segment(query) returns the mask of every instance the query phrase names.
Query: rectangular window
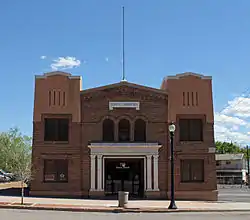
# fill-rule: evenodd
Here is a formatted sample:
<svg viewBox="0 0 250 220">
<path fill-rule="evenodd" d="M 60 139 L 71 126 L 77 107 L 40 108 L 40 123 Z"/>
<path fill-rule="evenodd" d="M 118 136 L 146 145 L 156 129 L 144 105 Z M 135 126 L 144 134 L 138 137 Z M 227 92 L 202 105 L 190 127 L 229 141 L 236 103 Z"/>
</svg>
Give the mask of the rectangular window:
<svg viewBox="0 0 250 220">
<path fill-rule="evenodd" d="M 46 118 L 44 121 L 44 140 L 47 141 L 68 141 L 69 133 L 69 119 L 63 118 L 65 119 L 51 118 Z"/>
<path fill-rule="evenodd" d="M 190 160 L 192 159 L 188 159 L 186 160 L 181 160 L 181 182 L 204 182 L 204 160 L 202 159 L 196 159 Z"/>
<path fill-rule="evenodd" d="M 203 141 L 203 126 L 202 119 L 180 119 L 179 121 L 180 137 L 180 141 Z"/>
<path fill-rule="evenodd" d="M 53 160 L 44 160 L 44 182 L 68 182 L 68 160 L 60 159 L 57 159 Z"/>
</svg>

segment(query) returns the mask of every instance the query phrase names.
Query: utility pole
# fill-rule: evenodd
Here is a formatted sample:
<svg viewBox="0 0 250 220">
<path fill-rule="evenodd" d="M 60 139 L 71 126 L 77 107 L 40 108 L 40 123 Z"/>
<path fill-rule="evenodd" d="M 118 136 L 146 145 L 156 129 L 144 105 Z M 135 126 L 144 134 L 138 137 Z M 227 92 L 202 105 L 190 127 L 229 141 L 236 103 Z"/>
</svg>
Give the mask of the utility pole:
<svg viewBox="0 0 250 220">
<path fill-rule="evenodd" d="M 248 179 L 247 178 L 248 181 L 248 188 L 250 188 L 250 171 L 249 156 L 249 148 L 247 144 L 246 149 L 247 153 L 246 151 L 247 160 L 247 164 L 248 176 L 247 175 Z"/>
</svg>

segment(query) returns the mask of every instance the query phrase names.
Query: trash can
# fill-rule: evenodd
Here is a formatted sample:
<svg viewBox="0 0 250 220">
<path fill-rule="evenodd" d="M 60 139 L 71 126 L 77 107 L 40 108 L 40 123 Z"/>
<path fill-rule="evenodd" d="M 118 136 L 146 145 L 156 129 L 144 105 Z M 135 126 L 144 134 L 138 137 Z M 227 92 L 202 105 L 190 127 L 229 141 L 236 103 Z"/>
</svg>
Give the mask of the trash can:
<svg viewBox="0 0 250 220">
<path fill-rule="evenodd" d="M 118 194 L 118 200 L 119 204 L 118 202 L 118 207 L 127 208 L 128 202 L 128 200 L 129 192 L 119 191 Z"/>
</svg>

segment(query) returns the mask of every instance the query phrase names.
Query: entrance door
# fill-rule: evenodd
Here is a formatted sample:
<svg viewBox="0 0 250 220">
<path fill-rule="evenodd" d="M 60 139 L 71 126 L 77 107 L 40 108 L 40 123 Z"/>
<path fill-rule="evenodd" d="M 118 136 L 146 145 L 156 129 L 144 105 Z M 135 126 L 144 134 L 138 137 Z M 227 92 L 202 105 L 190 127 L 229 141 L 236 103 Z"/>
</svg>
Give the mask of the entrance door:
<svg viewBox="0 0 250 220">
<path fill-rule="evenodd" d="M 106 195 L 117 195 L 118 191 L 125 191 L 129 192 L 130 197 L 143 197 L 144 191 L 144 180 L 143 159 L 133 158 L 134 159 L 131 158 L 127 159 L 105 159 L 105 191 Z"/>
</svg>

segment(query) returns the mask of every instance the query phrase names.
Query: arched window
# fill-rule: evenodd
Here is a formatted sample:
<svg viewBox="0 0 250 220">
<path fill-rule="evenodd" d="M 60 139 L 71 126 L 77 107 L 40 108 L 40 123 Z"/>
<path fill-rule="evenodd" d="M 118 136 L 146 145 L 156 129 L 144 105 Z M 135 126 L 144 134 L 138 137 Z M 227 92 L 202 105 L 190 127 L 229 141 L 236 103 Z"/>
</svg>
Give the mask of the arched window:
<svg viewBox="0 0 250 220">
<path fill-rule="evenodd" d="M 130 123 L 127 119 L 123 119 L 119 121 L 119 131 L 118 129 L 119 135 L 119 141 L 124 142 L 126 142 L 130 141 Z"/>
<path fill-rule="evenodd" d="M 114 141 L 114 122 L 110 119 L 105 119 L 103 122 L 103 141 Z"/>
<path fill-rule="evenodd" d="M 135 122 L 134 129 L 134 141 L 137 142 L 146 142 L 146 123 L 145 121 L 141 119 L 137 119 Z"/>
</svg>

